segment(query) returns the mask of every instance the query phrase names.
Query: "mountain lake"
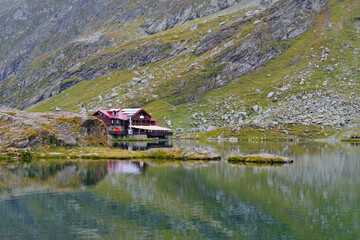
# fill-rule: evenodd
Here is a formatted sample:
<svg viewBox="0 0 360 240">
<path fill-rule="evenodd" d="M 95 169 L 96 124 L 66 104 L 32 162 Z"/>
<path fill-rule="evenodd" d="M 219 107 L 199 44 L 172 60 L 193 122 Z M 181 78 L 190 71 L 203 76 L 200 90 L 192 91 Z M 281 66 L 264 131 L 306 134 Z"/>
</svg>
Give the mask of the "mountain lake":
<svg viewBox="0 0 360 240">
<path fill-rule="evenodd" d="M 221 153 L 224 159 L 228 156 L 258 153 L 268 153 L 291 157 L 295 163 L 284 165 L 263 165 L 229 164 L 224 160 L 216 162 L 183 162 L 179 161 L 167 162 L 154 160 L 128 161 L 77 161 L 60 160 L 40 161 L 24 164 L 0 164 L 0 239 L 211 239 L 360 239 L 360 145 L 353 144 L 310 142 L 306 143 L 276 142 L 217 142 L 175 141 L 170 144 L 178 147 L 195 146 Z"/>
</svg>

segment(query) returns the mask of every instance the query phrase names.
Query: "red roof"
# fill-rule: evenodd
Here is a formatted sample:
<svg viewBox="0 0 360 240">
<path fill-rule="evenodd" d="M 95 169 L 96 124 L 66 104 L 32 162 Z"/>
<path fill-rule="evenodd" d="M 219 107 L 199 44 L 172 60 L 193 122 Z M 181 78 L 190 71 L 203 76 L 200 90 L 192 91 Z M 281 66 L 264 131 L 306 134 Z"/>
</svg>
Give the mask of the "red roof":
<svg viewBox="0 0 360 240">
<path fill-rule="evenodd" d="M 95 111 L 92 115 L 94 115 L 98 112 L 100 112 L 106 116 L 112 119 L 127 120 L 130 118 L 125 114 L 123 113 L 119 110 L 114 111 L 106 110 L 99 110 Z M 115 115 L 114 113 L 115 111 Z"/>
<path fill-rule="evenodd" d="M 145 110 L 140 108 L 141 109 L 122 109 L 104 110 L 99 110 L 95 111 L 92 115 L 94 115 L 99 112 L 111 119 L 116 119 L 125 121 L 130 119 L 129 118 L 137 114 L 141 111 L 143 111 L 150 116 Z M 158 121 L 155 119 L 151 118 L 151 121 Z"/>
</svg>

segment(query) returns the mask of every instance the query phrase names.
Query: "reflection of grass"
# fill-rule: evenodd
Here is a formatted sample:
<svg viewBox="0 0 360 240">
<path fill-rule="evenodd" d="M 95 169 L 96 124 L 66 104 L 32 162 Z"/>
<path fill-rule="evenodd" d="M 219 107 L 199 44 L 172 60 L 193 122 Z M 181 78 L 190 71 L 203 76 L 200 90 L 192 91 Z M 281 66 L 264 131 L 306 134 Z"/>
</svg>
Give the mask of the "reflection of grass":
<svg viewBox="0 0 360 240">
<path fill-rule="evenodd" d="M 353 139 L 349 138 L 351 139 L 341 139 L 342 142 L 349 142 L 356 143 L 360 143 L 360 139 Z"/>
<path fill-rule="evenodd" d="M 285 166 L 289 164 L 287 163 L 267 163 L 251 162 L 240 162 L 236 163 L 232 163 L 230 164 L 235 164 L 240 166 L 257 167 L 272 167 Z"/>
</svg>

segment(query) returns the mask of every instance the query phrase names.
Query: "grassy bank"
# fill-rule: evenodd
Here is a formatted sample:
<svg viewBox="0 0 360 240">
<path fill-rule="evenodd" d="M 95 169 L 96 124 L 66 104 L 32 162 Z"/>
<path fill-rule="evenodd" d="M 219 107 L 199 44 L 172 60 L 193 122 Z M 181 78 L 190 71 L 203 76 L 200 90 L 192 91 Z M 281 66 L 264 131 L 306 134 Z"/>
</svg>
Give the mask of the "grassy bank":
<svg viewBox="0 0 360 240">
<path fill-rule="evenodd" d="M 34 149 L 32 152 L 28 151 L 24 152 L 24 151 L 2 153 L 0 156 L 0 160 L 5 161 L 14 160 L 27 161 L 39 159 L 90 159 L 94 160 L 101 159 L 126 160 L 137 159 L 155 159 L 162 160 L 160 159 L 173 160 L 219 160 L 220 156 L 213 153 L 205 153 L 201 154 L 195 153 L 193 154 L 189 153 L 188 149 L 176 148 L 156 149 L 152 149 L 148 151 L 132 151 L 119 149 L 99 147 L 79 147 L 75 148 L 59 147 L 53 147 L 48 149 Z"/>
</svg>

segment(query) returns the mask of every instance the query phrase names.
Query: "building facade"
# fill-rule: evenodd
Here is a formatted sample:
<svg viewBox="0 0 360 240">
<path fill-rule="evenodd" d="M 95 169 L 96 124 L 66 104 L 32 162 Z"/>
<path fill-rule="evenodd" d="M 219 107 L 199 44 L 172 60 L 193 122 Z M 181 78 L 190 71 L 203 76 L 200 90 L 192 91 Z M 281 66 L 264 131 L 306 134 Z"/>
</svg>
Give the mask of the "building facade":
<svg viewBox="0 0 360 240">
<path fill-rule="evenodd" d="M 139 108 L 132 108 L 128 109 L 122 109 L 100 110 L 96 111 L 91 115 L 100 119 L 108 126 L 109 130 L 109 134 L 114 138 L 167 138 L 173 134 L 171 129 L 166 128 L 156 125 L 156 120 L 152 118 L 150 114 L 143 109 Z"/>
</svg>

